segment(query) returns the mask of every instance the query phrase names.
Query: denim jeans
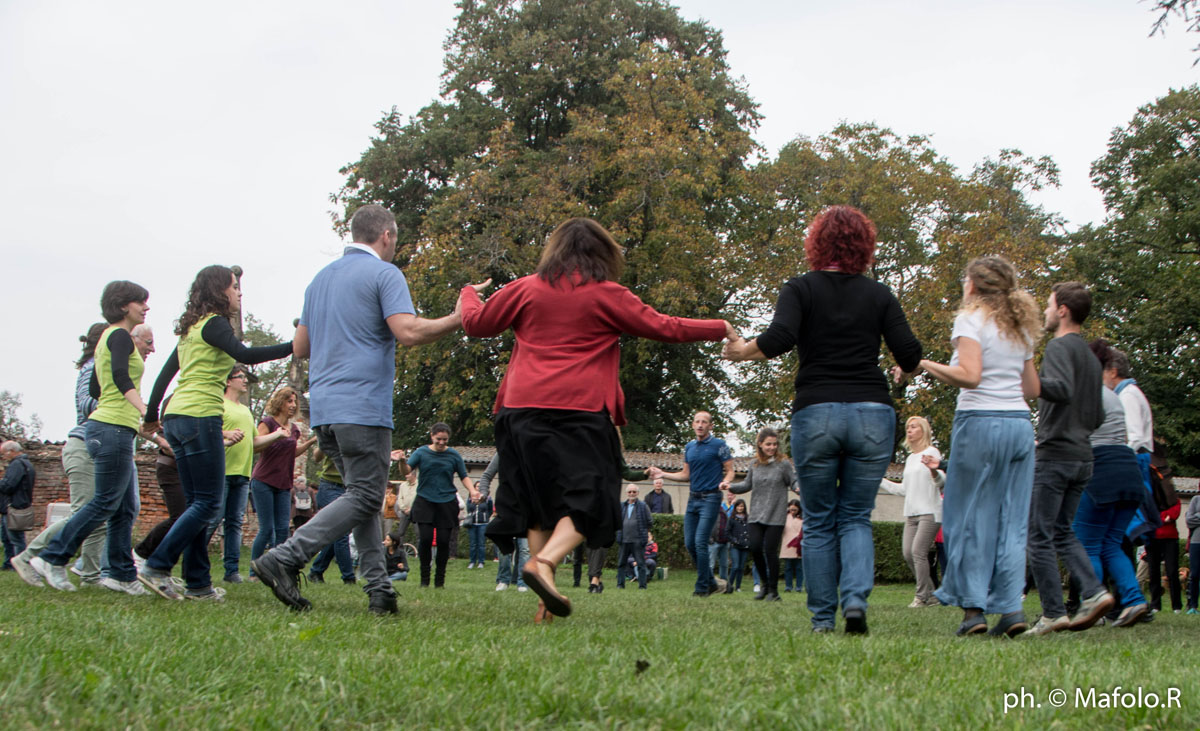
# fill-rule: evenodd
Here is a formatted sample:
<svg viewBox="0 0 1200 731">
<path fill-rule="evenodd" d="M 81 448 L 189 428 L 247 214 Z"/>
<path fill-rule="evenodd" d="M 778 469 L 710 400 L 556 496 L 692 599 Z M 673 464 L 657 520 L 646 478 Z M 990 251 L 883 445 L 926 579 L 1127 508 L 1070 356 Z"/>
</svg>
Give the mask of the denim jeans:
<svg viewBox="0 0 1200 731">
<path fill-rule="evenodd" d="M 63 471 L 68 480 L 72 516 L 78 513 L 94 496 L 95 487 L 94 464 L 83 439 L 71 437 L 67 439 L 62 451 Z M 105 543 L 105 532 L 96 528 L 83 542 L 80 549 L 81 562 L 80 574 L 83 579 L 99 579 L 101 558 Z M 66 520 L 59 520 L 48 526 L 30 542 L 24 551 L 27 559 L 39 555 L 66 525 Z"/>
<path fill-rule="evenodd" d="M 248 477 L 240 475 L 226 475 L 224 489 L 221 494 L 220 504 L 216 516 L 209 528 L 209 540 L 223 522 L 223 560 L 225 577 L 239 573 L 240 554 L 243 526 L 250 481 Z"/>
<path fill-rule="evenodd" d="M 740 589 L 746 566 L 750 553 L 749 548 L 740 548 L 731 544 L 730 547 L 731 561 L 729 582 L 733 589 Z"/>
<path fill-rule="evenodd" d="M 0 541 L 2 541 L 4 553 L 3 567 L 7 570 L 12 570 L 11 561 L 19 552 L 15 551 L 7 529 L 7 514 L 0 514 Z"/>
<path fill-rule="evenodd" d="M 887 469 L 894 444 L 895 412 L 891 406 L 871 402 L 847 403 L 817 403 L 793 412 L 791 442 L 804 508 L 804 529 L 802 557 L 809 590 L 807 602 L 814 627 L 833 628 L 840 595 L 841 609 L 866 609 L 874 578 L 874 553 L 871 518 L 879 485 Z"/>
<path fill-rule="evenodd" d="M 1132 502 L 1097 505 L 1086 490 L 1080 500 L 1073 524 L 1075 533 L 1088 555 L 1098 580 L 1103 581 L 1106 574 L 1112 579 L 1118 594 L 1117 598 L 1123 608 L 1146 602 L 1136 578 L 1136 572 L 1122 548 L 1125 530 L 1138 507 L 1138 503 Z"/>
<path fill-rule="evenodd" d="M 250 485 L 259 524 L 259 530 L 252 544 L 251 559 L 256 560 L 269 548 L 280 545 L 288 539 L 291 498 L 291 491 L 280 491 L 263 482 L 251 478 Z"/>
<path fill-rule="evenodd" d="M 6 560 L 11 566 L 11 558 L 23 552 L 27 546 L 25 534 L 25 531 L 18 531 L 10 530 L 7 525 L 7 516 L 0 516 L 0 521 L 3 521 L 2 527 L 7 543 L 9 544 L 11 553 L 6 555 Z"/>
<path fill-rule="evenodd" d="M 617 570 L 617 587 L 624 587 L 627 570 L 627 565 L 631 559 L 635 568 L 635 575 L 640 587 L 645 588 L 648 578 L 648 571 L 645 558 L 645 543 L 621 543 L 618 555 Z"/>
<path fill-rule="evenodd" d="M 164 417 L 163 430 L 176 458 L 176 465 L 187 506 L 145 563 L 151 570 L 167 572 L 182 558 L 182 573 L 188 589 L 201 592 L 212 585 L 208 550 L 209 528 L 220 513 L 220 506 L 225 487 L 225 449 L 223 441 L 221 416 L 195 417 L 180 415 Z"/>
<path fill-rule="evenodd" d="M 1025 575 L 1025 547 L 1034 464 L 1034 433 L 1028 412 L 1018 411 L 963 410 L 956 413 L 951 436 L 952 455 L 945 485 L 942 526 L 946 556 L 941 586 L 933 595 L 944 604 L 1002 614 L 1021 610 Z M 925 546 L 912 551 L 926 551 Z"/>
<path fill-rule="evenodd" d="M 521 576 L 521 569 L 528 560 L 530 556 L 527 539 L 523 538 L 515 538 L 516 549 L 513 553 L 500 555 L 497 577 L 497 584 L 512 584 L 514 579 L 518 587 L 525 585 Z"/>
<path fill-rule="evenodd" d="M 685 510 L 683 530 L 685 547 L 697 568 L 697 577 L 694 592 L 708 594 L 715 585 L 712 568 L 710 561 L 708 540 L 715 522 L 722 498 L 719 490 L 712 490 L 704 493 L 691 493 Z"/>
<path fill-rule="evenodd" d="M 1089 599 L 1104 588 L 1095 576 L 1090 559 L 1075 534 L 1072 525 L 1079 502 L 1092 473 L 1092 459 L 1076 461 L 1036 459 L 1029 522 L 1027 549 L 1029 561 L 1038 590 L 1044 617 L 1051 619 L 1066 615 L 1058 559 L 1062 560 L 1071 576 L 1079 581 L 1082 598 Z"/>
<path fill-rule="evenodd" d="M 708 544 L 709 548 L 710 564 L 713 575 L 726 580 L 730 578 L 729 570 L 730 566 L 730 543 L 723 543 L 716 542 Z"/>
<path fill-rule="evenodd" d="M 85 443 L 94 465 L 95 485 L 93 498 L 82 509 L 67 520 L 62 530 L 39 556 L 51 565 L 66 566 L 86 539 L 99 526 L 107 521 L 106 556 L 112 578 L 126 582 L 136 580 L 136 571 L 132 559 L 132 528 L 139 504 L 133 451 L 135 431 L 130 428 L 89 419 L 85 427 Z"/>
<path fill-rule="evenodd" d="M 353 561 L 351 556 L 349 544 L 349 533 L 342 536 L 323 548 L 313 561 L 309 571 L 319 576 L 324 574 L 333 560 L 336 559 L 343 582 L 356 579 Z M 316 502 L 318 510 L 323 509 L 345 493 L 345 489 L 343 485 L 327 481 L 321 480 L 318 487 Z"/>
<path fill-rule="evenodd" d="M 804 581 L 803 563 L 801 559 L 797 558 L 786 558 L 781 560 L 783 564 L 783 573 L 785 586 L 788 591 L 803 591 Z"/>
<path fill-rule="evenodd" d="M 313 430 L 321 450 L 332 459 L 344 480 L 345 492 L 330 503 L 269 554 L 285 567 L 299 570 L 322 549 L 352 531 L 359 558 L 359 567 L 366 593 L 394 596 L 395 592 L 387 573 L 379 516 L 386 488 L 392 430 L 386 427 L 339 423 L 316 426 Z"/>
<path fill-rule="evenodd" d="M 469 536 L 469 562 L 481 564 L 486 560 L 486 544 L 485 531 L 488 525 L 486 524 L 472 524 L 468 526 Z"/>
</svg>

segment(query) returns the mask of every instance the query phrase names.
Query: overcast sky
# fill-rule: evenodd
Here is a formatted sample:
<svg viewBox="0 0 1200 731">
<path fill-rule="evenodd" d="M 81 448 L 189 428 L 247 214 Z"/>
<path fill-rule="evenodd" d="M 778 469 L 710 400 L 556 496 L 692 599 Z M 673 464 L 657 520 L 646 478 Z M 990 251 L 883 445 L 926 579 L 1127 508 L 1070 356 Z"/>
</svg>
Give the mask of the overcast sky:
<svg viewBox="0 0 1200 731">
<path fill-rule="evenodd" d="M 341 251 L 331 225 L 329 196 L 340 187 L 339 167 L 358 158 L 387 109 L 413 114 L 438 95 L 444 39 L 456 13 L 451 1 L 182 3 L 0 0 L 0 305 L 7 326 L 0 335 L 0 389 L 22 393 L 25 418 L 36 411 L 44 423 L 43 438 L 62 440 L 74 419 L 72 397 L 79 335 L 99 317 L 99 291 L 111 279 L 130 279 L 147 286 L 160 351 L 148 363 L 145 394 L 174 342 L 171 329 L 196 270 L 213 262 L 243 266 L 244 307 L 287 336 L 310 277 Z M 771 155 L 796 135 L 819 136 L 842 120 L 875 122 L 899 133 L 931 135 L 935 148 L 963 170 L 1009 146 L 1055 159 L 1062 171 L 1062 187 L 1037 198 L 1047 209 L 1064 214 L 1071 227 L 1103 219 L 1103 206 L 1087 175 L 1091 162 L 1103 154 L 1110 131 L 1130 120 L 1137 107 L 1200 79 L 1191 49 L 1200 39 L 1175 21 L 1165 37 L 1147 38 L 1154 15 L 1136 0 L 990 2 L 865 0 L 858 2 L 686 0 L 678 4 L 685 19 L 704 19 L 723 32 L 734 75 L 741 76 L 765 119 L 756 136 Z"/>
</svg>

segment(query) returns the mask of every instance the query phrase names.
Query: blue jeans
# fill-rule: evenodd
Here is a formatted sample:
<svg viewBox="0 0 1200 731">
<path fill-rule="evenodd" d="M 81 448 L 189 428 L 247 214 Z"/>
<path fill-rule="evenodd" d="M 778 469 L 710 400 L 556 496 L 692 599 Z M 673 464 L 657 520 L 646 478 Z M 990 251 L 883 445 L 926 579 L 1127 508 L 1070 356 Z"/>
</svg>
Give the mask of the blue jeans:
<svg viewBox="0 0 1200 731">
<path fill-rule="evenodd" d="M 730 576 L 729 572 L 730 562 L 730 543 L 709 543 L 709 552 L 711 569 L 714 576 L 718 576 L 722 579 L 728 579 Z"/>
<path fill-rule="evenodd" d="M 497 584 L 512 584 L 515 576 L 517 586 L 525 586 L 521 574 L 521 569 L 528 560 L 530 556 L 527 539 L 523 538 L 515 538 L 517 550 L 510 554 L 501 554 L 497 577 Z"/>
<path fill-rule="evenodd" d="M 791 444 L 804 507 L 804 535 L 802 540 L 804 572 L 808 582 L 808 604 L 814 627 L 833 628 L 840 595 L 842 609 L 866 609 L 874 577 L 874 552 L 871 518 L 876 496 L 892 455 L 895 420 L 894 408 L 883 403 L 817 403 L 793 412 Z"/>
<path fill-rule="evenodd" d="M 804 581 L 804 576 L 802 560 L 798 558 L 786 558 L 781 560 L 783 564 L 783 572 L 786 591 L 803 591 Z"/>
<path fill-rule="evenodd" d="M 722 498 L 719 490 L 713 490 L 703 493 L 691 493 L 685 510 L 683 530 L 685 547 L 697 568 L 697 577 L 694 592 L 708 594 L 715 585 L 710 561 L 708 540 L 715 522 Z"/>
<path fill-rule="evenodd" d="M 483 564 L 486 559 L 486 544 L 485 531 L 488 524 L 472 524 L 467 526 L 469 538 L 469 563 Z"/>
<path fill-rule="evenodd" d="M 945 485 L 942 524 L 946 557 L 941 586 L 933 595 L 945 604 L 1003 614 L 1022 610 L 1021 597 L 1025 582 L 1026 556 L 1025 551 L 1034 468 L 1034 435 L 1028 412 L 1012 411 L 963 410 L 955 413 L 951 439 L 952 456 Z"/>
<path fill-rule="evenodd" d="M 7 529 L 7 515 L 0 515 L 0 532 L 3 536 L 3 540 L 5 551 L 5 557 L 4 561 L 5 565 L 11 567 L 11 559 L 25 550 L 27 545 L 25 537 L 25 531 L 14 531 Z"/>
<path fill-rule="evenodd" d="M 176 465 L 187 506 L 146 562 L 147 567 L 156 571 L 170 572 L 178 560 L 182 558 L 183 577 L 189 590 L 206 590 L 212 584 L 208 548 L 210 526 L 218 518 L 225 487 L 225 450 L 223 441 L 221 416 L 195 417 L 173 414 L 163 420 L 163 427 L 166 438 L 175 453 Z"/>
<path fill-rule="evenodd" d="M 740 589 L 746 565 L 750 552 L 748 548 L 739 548 L 730 544 L 731 563 L 729 580 L 734 589 Z"/>
<path fill-rule="evenodd" d="M 268 548 L 280 545 L 288 539 L 291 498 L 291 491 L 280 491 L 260 481 L 251 479 L 250 486 L 259 523 L 259 529 L 252 546 L 251 558 L 256 561 Z"/>
<path fill-rule="evenodd" d="M 343 581 L 357 580 L 349 546 L 349 534 L 345 534 L 323 548 L 313 561 L 310 570 L 313 574 L 323 575 L 335 558 Z M 319 483 L 316 499 L 317 510 L 324 508 L 345 493 L 345 486 L 322 479 Z"/>
<path fill-rule="evenodd" d="M 1097 505 L 1086 490 L 1081 497 L 1073 523 L 1075 533 L 1088 555 L 1098 580 L 1103 581 L 1106 573 L 1112 578 L 1117 591 L 1117 598 L 1123 608 L 1146 602 L 1137 580 L 1134 568 L 1122 548 L 1125 530 L 1138 507 L 1138 503 L 1132 502 Z"/>
<path fill-rule="evenodd" d="M 95 489 L 93 497 L 79 512 L 74 515 L 40 555 L 43 560 L 55 566 L 66 566 L 86 538 L 99 526 L 107 521 L 106 557 L 110 576 L 120 581 L 136 580 L 136 571 L 132 559 L 132 528 L 139 506 L 133 450 L 135 431 L 130 428 L 89 419 L 85 428 L 85 443 L 94 463 Z"/>
<path fill-rule="evenodd" d="M 221 494 L 219 507 L 208 532 L 210 541 L 219 526 L 224 522 L 223 539 L 223 558 L 225 577 L 239 573 L 240 552 L 242 539 L 242 533 L 250 479 L 241 475 L 226 475 L 224 489 Z"/>
</svg>

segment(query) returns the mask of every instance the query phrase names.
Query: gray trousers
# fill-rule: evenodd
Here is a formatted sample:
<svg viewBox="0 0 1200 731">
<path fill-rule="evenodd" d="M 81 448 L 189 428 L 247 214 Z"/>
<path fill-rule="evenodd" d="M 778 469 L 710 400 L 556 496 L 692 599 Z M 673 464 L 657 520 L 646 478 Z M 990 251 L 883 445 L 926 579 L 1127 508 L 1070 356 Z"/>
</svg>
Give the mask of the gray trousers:
<svg viewBox="0 0 1200 731">
<path fill-rule="evenodd" d="M 62 449 L 63 470 L 68 479 L 71 510 L 71 515 L 76 514 L 93 499 L 95 490 L 94 464 L 84 441 L 76 438 L 68 438 Z M 106 532 L 102 523 L 83 542 L 80 549 L 82 564 L 80 574 L 83 579 L 98 580 L 101 572 L 101 558 L 106 539 Z M 23 553 L 27 559 L 39 555 L 68 523 L 65 519 L 53 523 L 36 536 Z"/>
<path fill-rule="evenodd" d="M 928 555 L 941 524 L 935 521 L 932 513 L 906 517 L 902 541 L 902 552 L 903 558 L 916 577 L 916 598 L 926 602 L 932 597 L 934 588 L 928 559 Z"/>
<path fill-rule="evenodd" d="M 1083 599 L 1089 599 L 1105 588 L 1097 579 L 1088 555 L 1073 531 L 1074 517 L 1083 492 L 1092 475 L 1092 461 L 1056 461 L 1037 458 L 1035 466 L 1027 542 L 1028 557 L 1045 617 L 1051 620 L 1066 615 L 1061 577 L 1058 567 L 1058 558 L 1062 560 L 1071 576 L 1079 580 Z"/>
<path fill-rule="evenodd" d="M 379 516 L 387 484 L 392 432 L 390 428 L 345 424 L 318 425 L 313 430 L 321 450 L 332 459 L 344 479 L 345 493 L 326 506 L 296 531 L 290 539 L 271 550 L 271 554 L 285 566 L 299 570 L 324 547 L 352 531 L 359 556 L 359 572 L 365 583 L 364 590 L 369 594 L 377 592 L 390 595 L 395 593 L 386 571 Z"/>
</svg>

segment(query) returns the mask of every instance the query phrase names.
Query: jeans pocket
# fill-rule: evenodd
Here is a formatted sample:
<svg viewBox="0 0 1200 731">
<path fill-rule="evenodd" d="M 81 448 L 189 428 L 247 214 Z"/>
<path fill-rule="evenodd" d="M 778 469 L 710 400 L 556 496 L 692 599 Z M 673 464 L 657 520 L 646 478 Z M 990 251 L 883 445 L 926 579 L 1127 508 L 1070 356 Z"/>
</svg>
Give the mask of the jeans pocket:
<svg viewBox="0 0 1200 731">
<path fill-rule="evenodd" d="M 891 443 L 894 437 L 895 421 L 895 412 L 893 408 L 879 404 L 860 404 L 856 410 L 856 416 L 859 423 L 859 432 L 871 445 L 878 446 Z"/>
<path fill-rule="evenodd" d="M 793 414 L 792 421 L 792 439 L 794 450 L 797 439 L 810 442 L 827 434 L 833 406 L 832 404 L 815 404 L 803 408 Z"/>
</svg>

